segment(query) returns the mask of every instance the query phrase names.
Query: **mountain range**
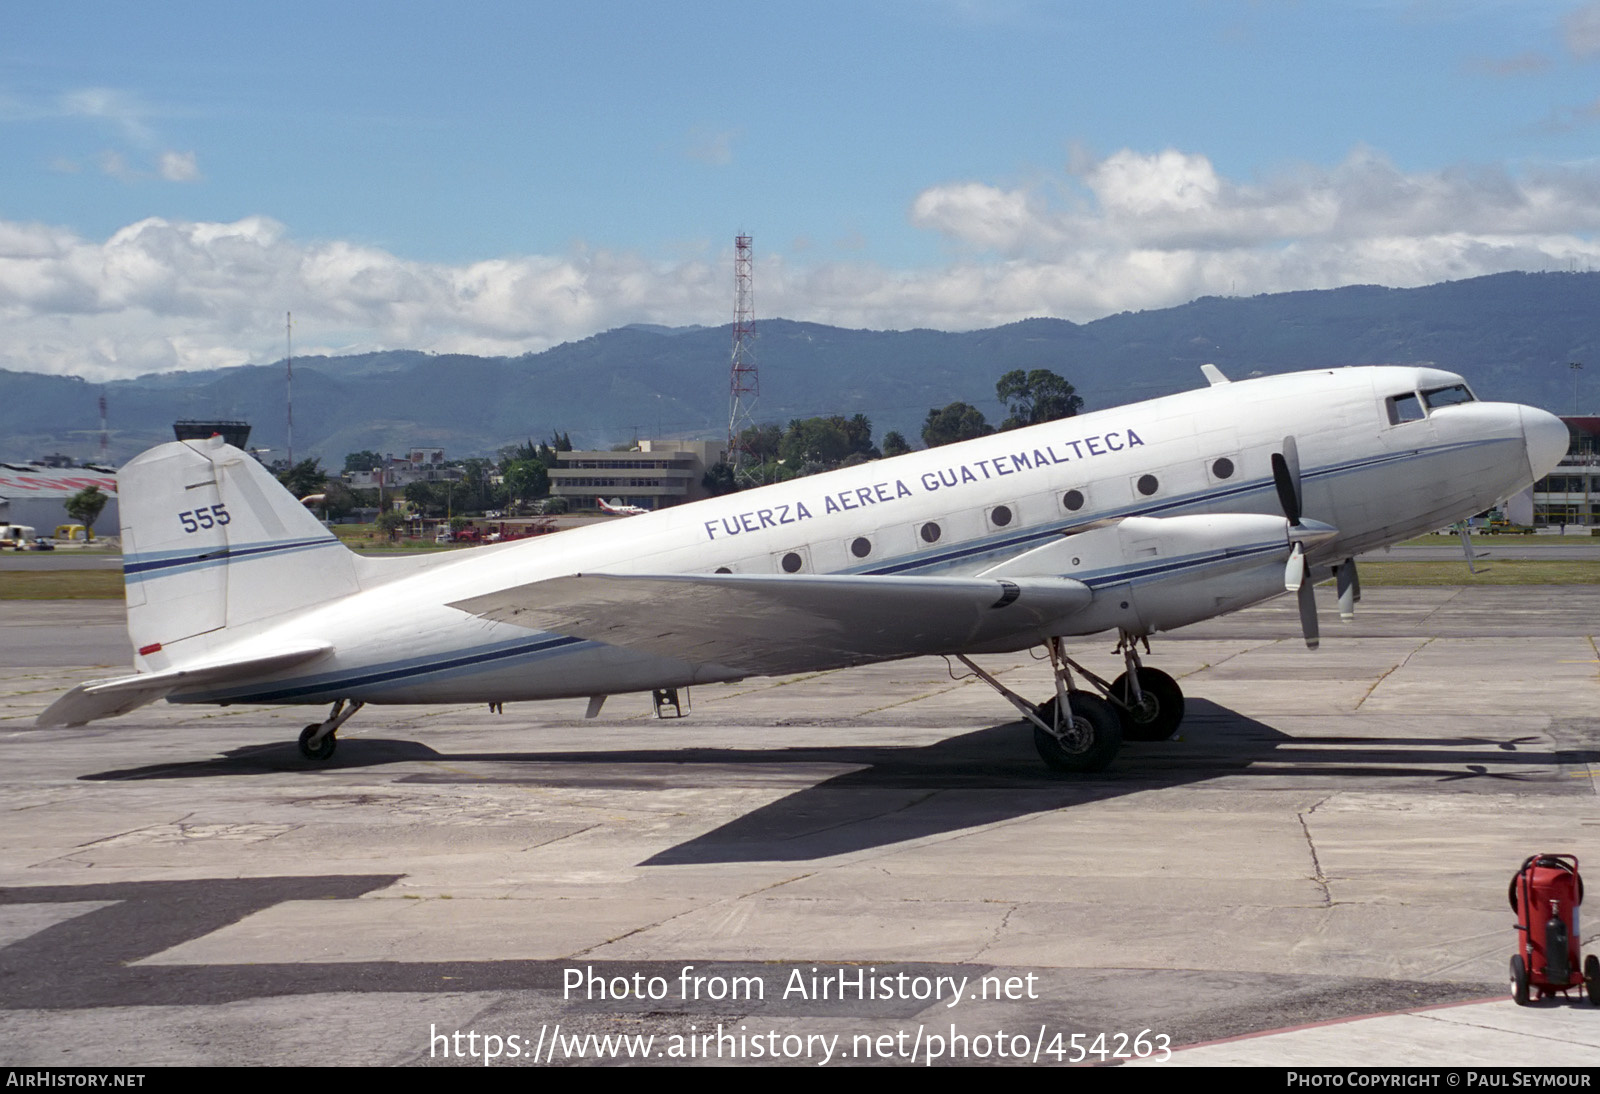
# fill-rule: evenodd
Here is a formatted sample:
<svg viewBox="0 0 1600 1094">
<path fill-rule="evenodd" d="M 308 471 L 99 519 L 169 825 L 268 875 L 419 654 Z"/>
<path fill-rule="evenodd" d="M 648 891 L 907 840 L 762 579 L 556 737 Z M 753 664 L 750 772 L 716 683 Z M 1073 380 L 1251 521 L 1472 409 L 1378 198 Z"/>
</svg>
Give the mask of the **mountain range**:
<svg viewBox="0 0 1600 1094">
<path fill-rule="evenodd" d="M 1048 368 L 1073 382 L 1090 411 L 1200 386 L 1200 364 L 1215 363 L 1230 377 L 1356 364 L 1429 362 L 1464 375 L 1481 398 L 1512 400 L 1571 414 L 1576 376 L 1578 404 L 1592 413 L 1600 399 L 1600 273 L 1505 273 L 1411 289 L 1363 286 L 1240 297 L 1205 297 L 1174 308 L 1124 313 L 1081 324 L 1044 317 L 971 332 L 853 330 L 782 319 L 758 320 L 754 357 L 761 373 L 755 420 L 781 422 L 817 414 L 867 414 L 878 438 L 896 428 L 916 445 L 927 410 L 958 400 L 973 403 L 995 421 L 1004 415 L 994 396 L 996 379 L 1014 369 Z M 578 447 L 605 448 L 640 437 L 711 438 L 726 435 L 732 326 L 679 328 L 636 325 L 511 358 L 400 351 L 293 359 L 294 455 L 338 469 L 349 451 L 400 452 L 415 446 L 443 447 L 449 457 L 492 454 L 503 445 L 568 432 Z M 173 420 L 225 418 L 252 422 L 251 444 L 282 454 L 286 446 L 285 369 L 281 362 L 195 372 L 171 372 L 97 385 L 75 378 L 0 370 L 0 460 L 17 461 L 55 452 L 92 459 L 99 451 L 98 396 L 107 396 L 113 463 L 171 437 Z M 1592 361 L 1593 378 L 1568 366 Z"/>
</svg>

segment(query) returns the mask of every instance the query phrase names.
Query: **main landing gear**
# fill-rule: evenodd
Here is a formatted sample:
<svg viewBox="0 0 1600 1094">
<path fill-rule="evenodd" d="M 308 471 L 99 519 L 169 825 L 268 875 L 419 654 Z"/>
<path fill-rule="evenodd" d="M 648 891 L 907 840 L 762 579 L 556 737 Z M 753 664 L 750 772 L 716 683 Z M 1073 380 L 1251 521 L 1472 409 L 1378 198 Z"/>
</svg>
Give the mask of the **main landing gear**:
<svg viewBox="0 0 1600 1094">
<path fill-rule="evenodd" d="M 1166 673 L 1141 665 L 1137 647 L 1142 640 L 1148 653 L 1147 640 L 1123 632 L 1115 650 L 1123 655 L 1127 670 L 1110 683 L 1068 657 L 1061 638 L 1049 638 L 1045 644 L 1053 670 L 1056 695 L 1036 706 L 1019 697 L 962 654 L 956 658 L 1013 704 L 1033 726 L 1036 750 L 1047 766 L 1065 772 L 1096 772 L 1111 764 L 1124 741 L 1157 741 L 1169 739 L 1176 731 L 1184 715 L 1184 698 L 1178 683 Z M 1071 670 L 1092 683 L 1104 696 L 1076 687 Z"/>
<path fill-rule="evenodd" d="M 310 760 L 320 762 L 330 759 L 337 746 L 336 732 L 346 721 L 365 705 L 363 701 L 341 699 L 334 703 L 328 718 L 321 722 L 307 725 L 299 736 L 298 744 L 301 755 Z"/>
</svg>

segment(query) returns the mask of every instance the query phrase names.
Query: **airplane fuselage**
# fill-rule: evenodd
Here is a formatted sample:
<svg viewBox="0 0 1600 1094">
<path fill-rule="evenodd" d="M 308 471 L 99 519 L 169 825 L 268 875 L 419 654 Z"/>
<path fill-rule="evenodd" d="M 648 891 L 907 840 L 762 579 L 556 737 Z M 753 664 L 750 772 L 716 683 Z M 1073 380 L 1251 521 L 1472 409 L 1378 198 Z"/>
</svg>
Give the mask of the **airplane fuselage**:
<svg viewBox="0 0 1600 1094">
<path fill-rule="evenodd" d="M 1457 376 L 1432 369 L 1387 367 L 1328 370 L 1228 383 L 849 468 L 533 540 L 462 550 L 419 563 L 361 560 L 361 590 L 291 614 L 231 623 L 170 642 L 140 668 L 159 671 L 183 651 L 212 656 L 309 640 L 332 645 L 326 658 L 261 679 L 178 691 L 168 697 L 176 702 L 501 702 L 615 693 L 734 678 L 726 669 L 480 618 L 449 605 L 507 588 L 571 574 L 802 574 L 956 576 L 982 574 L 1078 530 L 1119 518 L 1281 513 L 1270 460 L 1290 436 L 1297 443 L 1305 515 L 1338 531 L 1308 552 L 1313 574 L 1325 578 L 1331 564 L 1483 510 L 1548 470 L 1537 466 L 1556 442 L 1550 416 L 1517 405 L 1473 402 Z M 1073 557 L 1058 572 L 1095 588 L 1096 601 L 1060 633 L 1085 634 L 1113 627 L 1141 634 L 1244 606 L 1282 591 L 1255 578 L 1199 592 L 1193 605 L 1146 610 L 1119 591 L 1162 575 L 1072 571 Z M 1039 636 L 1021 632 L 989 648 L 1023 648 Z M 250 560 L 235 558 L 228 581 L 249 579 Z M 303 548 L 308 557 L 345 550 L 331 541 Z M 1446 392 L 1428 408 L 1425 392 Z"/>
</svg>

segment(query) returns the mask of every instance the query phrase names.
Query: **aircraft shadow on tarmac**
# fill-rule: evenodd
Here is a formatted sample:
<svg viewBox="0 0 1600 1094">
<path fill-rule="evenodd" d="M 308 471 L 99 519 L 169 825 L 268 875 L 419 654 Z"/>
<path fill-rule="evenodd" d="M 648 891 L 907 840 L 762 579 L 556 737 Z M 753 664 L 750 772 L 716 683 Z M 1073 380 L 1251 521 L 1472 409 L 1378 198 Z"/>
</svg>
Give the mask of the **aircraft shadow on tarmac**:
<svg viewBox="0 0 1600 1094">
<path fill-rule="evenodd" d="M 648 790 L 726 784 L 757 788 L 814 777 L 820 780 L 646 860 L 641 865 L 810 860 L 913 840 L 1149 790 L 1199 783 L 1223 777 L 1394 779 L 1446 783 L 1480 780 L 1551 781 L 1556 765 L 1600 763 L 1600 748 L 1560 748 L 1536 738 L 1295 736 L 1206 700 L 1191 698 L 1180 741 L 1128 745 L 1111 769 L 1094 776 L 1056 776 L 1041 768 L 1025 723 L 995 725 L 923 746 L 863 745 L 751 749 L 698 748 L 536 752 L 441 753 L 419 742 L 364 738 L 343 739 L 335 757 L 317 770 L 359 769 L 417 761 L 508 765 L 498 770 L 460 774 L 431 770 L 402 776 L 401 784 L 495 783 L 591 789 Z M 101 781 L 249 776 L 307 768 L 295 745 L 288 743 L 234 749 L 221 758 L 87 774 L 82 780 Z M 842 765 L 854 769 L 828 777 L 817 769 Z"/>
</svg>

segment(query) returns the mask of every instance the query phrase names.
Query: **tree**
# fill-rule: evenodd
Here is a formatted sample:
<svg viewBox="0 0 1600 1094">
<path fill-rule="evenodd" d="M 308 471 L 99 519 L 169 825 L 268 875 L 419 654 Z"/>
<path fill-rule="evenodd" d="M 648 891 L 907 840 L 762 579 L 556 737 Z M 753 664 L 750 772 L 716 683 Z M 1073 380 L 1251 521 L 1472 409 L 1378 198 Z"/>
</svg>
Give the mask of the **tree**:
<svg viewBox="0 0 1600 1094">
<path fill-rule="evenodd" d="M 359 503 L 357 495 L 338 480 L 329 480 L 324 491 L 325 496 L 324 513 L 330 519 L 337 519 L 348 515 Z"/>
<path fill-rule="evenodd" d="M 721 496 L 735 492 L 739 489 L 734 475 L 732 466 L 725 461 L 719 461 L 708 468 L 702 479 L 702 487 L 713 496 Z"/>
<path fill-rule="evenodd" d="M 443 508 L 438 502 L 432 486 L 426 482 L 419 481 L 407 484 L 404 488 L 402 494 L 406 501 L 415 506 L 418 514 L 423 516 L 434 515 L 434 510 Z"/>
<path fill-rule="evenodd" d="M 312 458 L 300 462 L 278 476 L 279 481 L 297 498 L 323 492 L 327 479 L 326 473 L 320 469 L 320 459 Z"/>
<path fill-rule="evenodd" d="M 870 420 L 863 414 L 858 413 L 847 421 L 837 416 L 830 420 L 840 423 L 850 441 L 850 454 L 867 459 L 881 458 L 881 454 L 872 441 L 872 426 Z"/>
<path fill-rule="evenodd" d="M 344 464 L 343 471 L 347 473 L 354 472 L 369 472 L 385 464 L 384 457 L 378 453 L 370 450 L 364 450 L 347 454 Z"/>
<path fill-rule="evenodd" d="M 492 489 L 489 479 L 489 473 L 494 464 L 486 458 L 467 458 L 462 462 L 463 478 L 459 484 L 457 508 L 464 512 L 481 512 L 491 507 L 489 503 Z"/>
<path fill-rule="evenodd" d="M 503 471 L 504 481 L 513 498 L 519 501 L 540 497 L 548 493 L 549 485 L 549 477 L 545 466 L 541 461 L 534 459 L 513 460 Z"/>
<path fill-rule="evenodd" d="M 913 450 L 900 432 L 896 431 L 891 431 L 885 435 L 882 445 L 882 452 L 885 457 L 893 457 L 906 454 Z"/>
<path fill-rule="evenodd" d="M 846 464 L 879 458 L 880 454 L 871 439 L 871 421 L 864 415 L 858 414 L 848 419 L 838 415 L 792 420 L 779 445 L 779 454 L 786 465 L 795 468 L 803 468 L 805 473 L 832 469 Z"/>
<path fill-rule="evenodd" d="M 982 413 L 974 407 L 964 402 L 954 402 L 941 409 L 930 409 L 921 433 L 924 443 L 930 448 L 988 435 L 994 432 Z"/>
<path fill-rule="evenodd" d="M 95 485 L 90 485 L 71 496 L 67 501 L 65 507 L 67 514 L 76 522 L 85 525 L 86 541 L 92 541 L 92 531 L 94 523 L 110 499 Z"/>
<path fill-rule="evenodd" d="M 1083 399 L 1075 393 L 1073 385 L 1050 370 L 1036 369 L 1026 373 L 1020 369 L 1003 375 L 996 385 L 997 398 L 1008 406 L 1010 415 L 999 428 L 1004 431 L 1074 416 L 1083 407 Z"/>
<path fill-rule="evenodd" d="M 843 425 L 842 419 L 814 417 L 792 420 L 780 446 L 780 456 L 785 463 L 794 466 L 816 465 L 817 469 L 826 469 L 836 466 L 852 451 L 851 440 Z"/>
<path fill-rule="evenodd" d="M 379 515 L 376 521 L 376 530 L 385 536 L 388 540 L 393 541 L 397 536 L 399 531 L 406 523 L 405 516 L 392 509 Z"/>
<path fill-rule="evenodd" d="M 736 442 L 736 448 L 753 462 L 758 465 L 774 462 L 779 458 L 779 451 L 783 438 L 783 430 L 775 423 L 767 423 L 761 425 L 748 427 L 741 432 Z"/>
<path fill-rule="evenodd" d="M 541 443 L 532 453 L 530 458 L 539 459 L 547 468 L 555 466 L 559 460 L 558 453 L 572 451 L 573 447 L 570 437 L 567 433 L 553 431 L 549 441 Z"/>
</svg>

